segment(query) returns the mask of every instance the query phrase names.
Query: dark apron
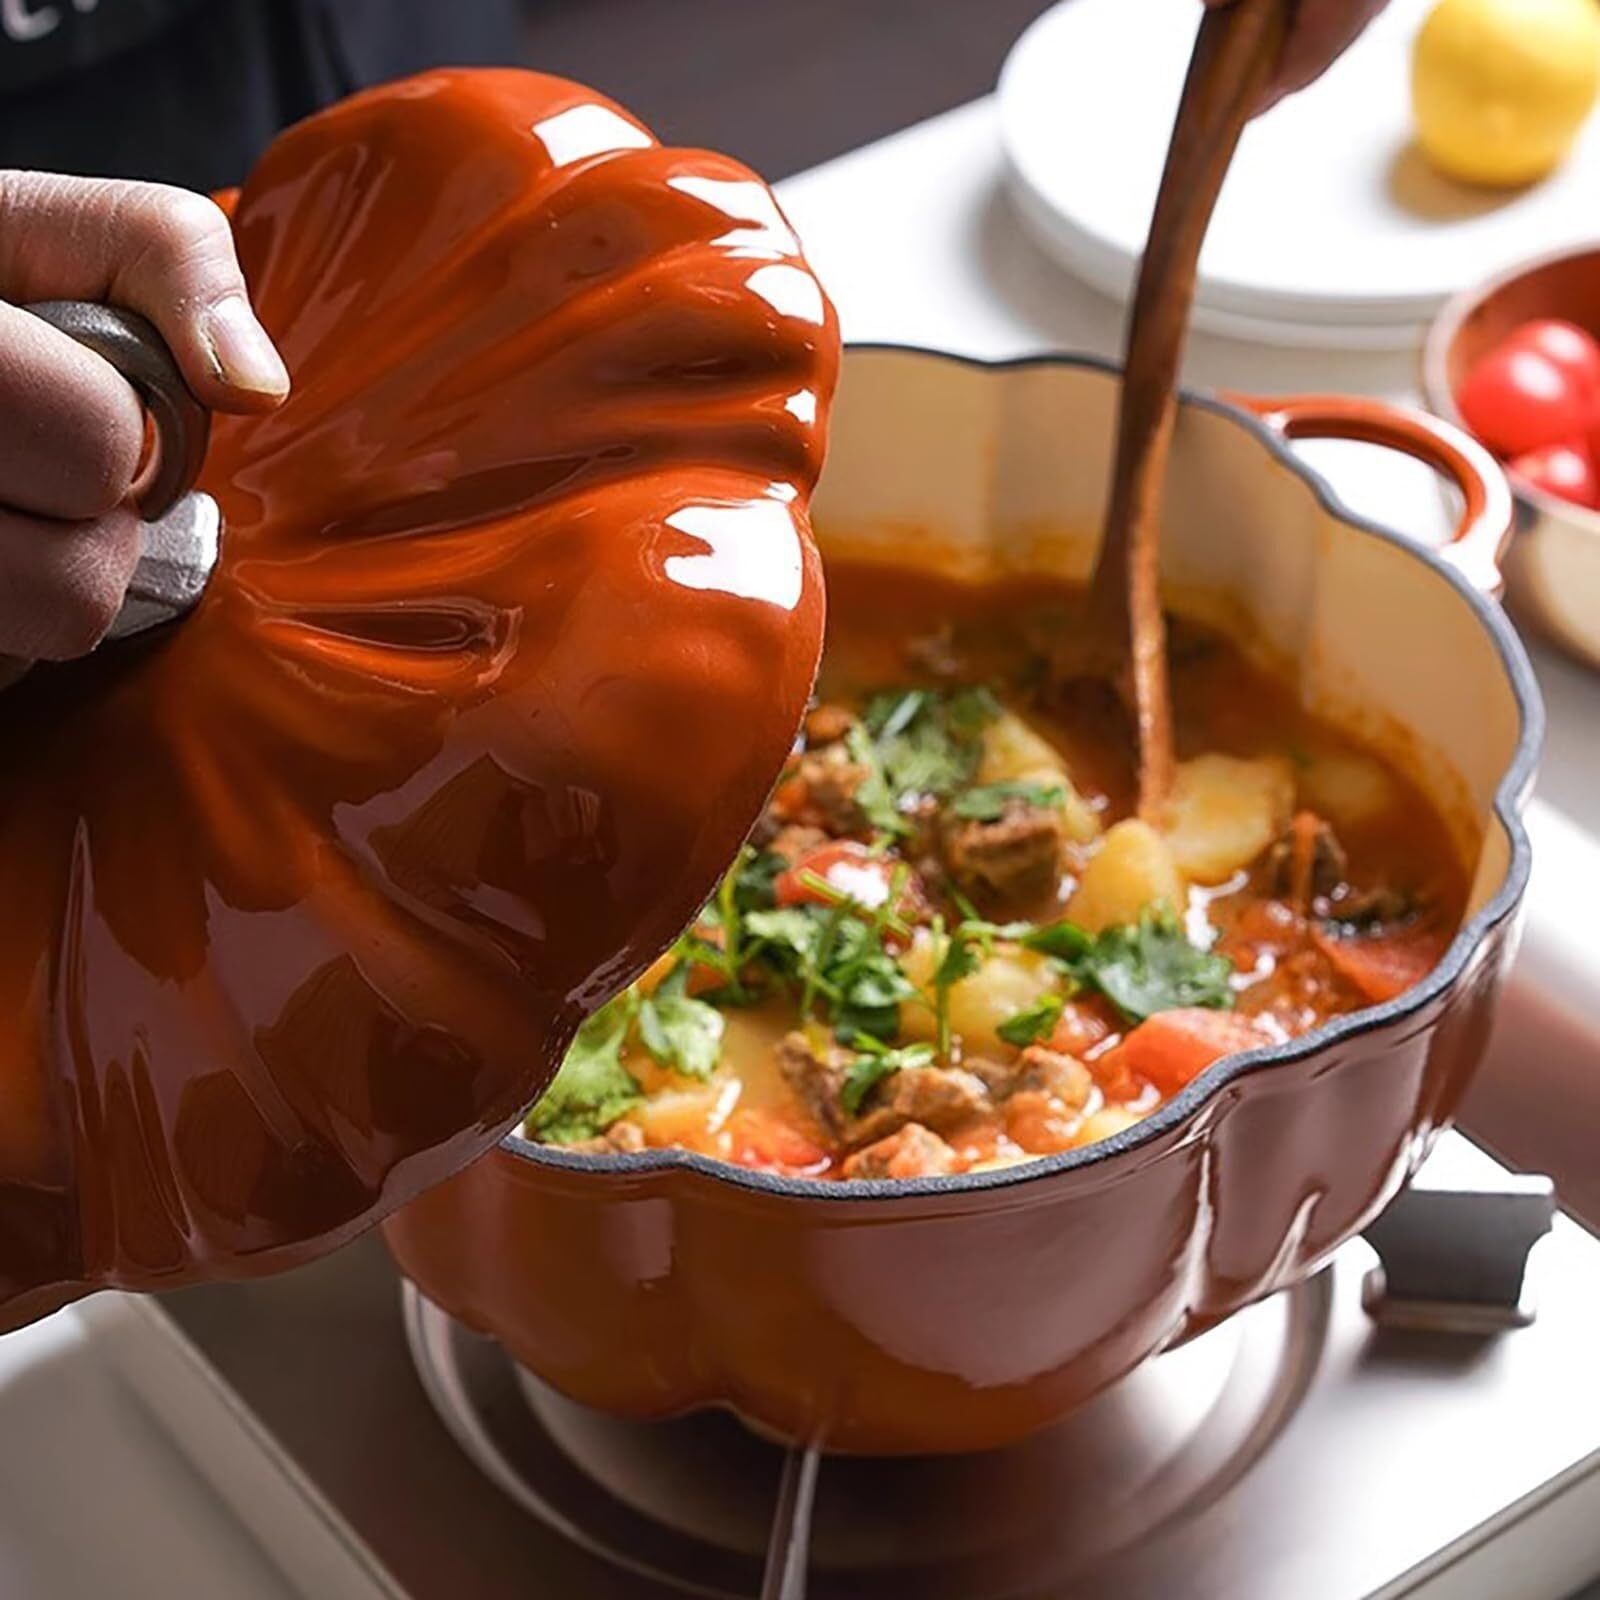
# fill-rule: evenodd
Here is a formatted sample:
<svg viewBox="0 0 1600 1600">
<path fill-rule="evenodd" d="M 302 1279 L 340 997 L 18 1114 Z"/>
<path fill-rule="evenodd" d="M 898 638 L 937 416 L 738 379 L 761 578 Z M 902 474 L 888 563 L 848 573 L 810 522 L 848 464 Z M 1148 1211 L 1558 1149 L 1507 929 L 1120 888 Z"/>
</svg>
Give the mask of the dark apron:
<svg viewBox="0 0 1600 1600">
<path fill-rule="evenodd" d="M 278 129 L 360 87 L 439 64 L 502 64 L 518 60 L 517 0 L 0 0 L 0 167 L 157 179 L 207 191 L 236 183 Z"/>
</svg>

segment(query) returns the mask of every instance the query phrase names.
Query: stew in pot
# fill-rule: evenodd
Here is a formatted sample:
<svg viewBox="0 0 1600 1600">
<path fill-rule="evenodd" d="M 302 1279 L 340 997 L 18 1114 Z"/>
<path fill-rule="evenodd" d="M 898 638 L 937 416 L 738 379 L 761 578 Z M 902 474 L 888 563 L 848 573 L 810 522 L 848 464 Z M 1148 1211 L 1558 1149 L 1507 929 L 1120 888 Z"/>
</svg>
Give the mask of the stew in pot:
<svg viewBox="0 0 1600 1600">
<path fill-rule="evenodd" d="M 643 979 L 584 1024 L 554 1084 L 525 1120 L 529 1137 L 603 1155 L 674 1145 L 750 1167 L 819 1178 L 897 1178 L 993 1169 L 1102 1140 L 1138 1122 L 1222 1056 L 1285 1041 L 1337 1016 L 1395 997 L 1434 967 L 1462 918 L 1467 882 L 1442 822 L 1397 767 L 1314 718 L 1220 634 L 1177 620 L 1170 639 L 1180 764 L 1167 815 L 1154 827 L 1131 816 L 1133 775 L 1125 714 L 1109 690 L 1052 671 L 1053 654 L 1077 604 L 1076 592 L 1031 578 L 978 587 L 884 568 L 830 569 L 830 632 L 816 703 L 754 835 L 695 924 Z"/>
</svg>

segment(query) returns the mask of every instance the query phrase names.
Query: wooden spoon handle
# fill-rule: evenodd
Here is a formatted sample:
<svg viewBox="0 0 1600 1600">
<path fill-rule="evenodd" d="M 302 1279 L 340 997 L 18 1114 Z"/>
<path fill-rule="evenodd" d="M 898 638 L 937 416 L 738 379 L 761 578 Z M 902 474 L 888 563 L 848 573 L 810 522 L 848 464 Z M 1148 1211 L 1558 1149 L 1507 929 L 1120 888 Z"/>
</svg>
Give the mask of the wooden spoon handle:
<svg viewBox="0 0 1600 1600">
<path fill-rule="evenodd" d="M 1294 0 L 1237 0 L 1226 8 L 1208 10 L 1200 28 L 1177 115 L 1136 288 L 1126 350 L 1116 455 L 1104 534 L 1090 597 L 1094 614 L 1115 630 L 1117 648 L 1126 652 L 1139 747 L 1139 813 L 1148 820 L 1158 819 L 1170 787 L 1173 767 L 1171 715 L 1159 577 L 1160 500 L 1176 408 L 1176 380 L 1195 289 L 1198 255 L 1225 175 L 1244 127 L 1278 63 Z"/>
</svg>

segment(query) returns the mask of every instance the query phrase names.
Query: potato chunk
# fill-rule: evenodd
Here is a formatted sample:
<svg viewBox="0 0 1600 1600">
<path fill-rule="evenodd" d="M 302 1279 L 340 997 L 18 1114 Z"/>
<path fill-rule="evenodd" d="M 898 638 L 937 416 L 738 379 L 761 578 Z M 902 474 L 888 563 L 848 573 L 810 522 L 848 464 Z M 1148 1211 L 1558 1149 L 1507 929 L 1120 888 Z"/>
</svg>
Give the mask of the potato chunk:
<svg viewBox="0 0 1600 1600">
<path fill-rule="evenodd" d="M 1313 753 L 1300 776 L 1300 788 L 1304 803 L 1339 825 L 1354 825 L 1370 821 L 1384 814 L 1396 802 L 1397 784 L 1391 773 L 1379 760 L 1360 752 L 1331 752 Z"/>
<path fill-rule="evenodd" d="M 1184 903 L 1184 886 L 1172 848 L 1161 834 L 1142 821 L 1131 819 L 1119 822 L 1108 831 L 1098 852 L 1088 861 L 1068 908 L 1070 918 L 1092 934 L 1110 926 L 1136 923 L 1143 911 L 1162 903 L 1181 913 Z"/>
<path fill-rule="evenodd" d="M 1083 1119 L 1076 1129 L 1075 1144 L 1080 1147 L 1109 1138 L 1142 1120 L 1141 1114 L 1126 1105 L 1111 1105 L 1102 1108 Z"/>
<path fill-rule="evenodd" d="M 1222 883 L 1265 851 L 1288 823 L 1296 800 L 1290 763 L 1277 756 L 1248 760 L 1212 753 L 1178 765 L 1170 798 L 1166 835 L 1179 869 L 1190 879 L 1205 884 Z"/>
<path fill-rule="evenodd" d="M 1075 843 L 1086 843 L 1098 837 L 1102 828 L 1096 811 L 1076 789 L 1058 750 L 1014 713 L 1004 712 L 985 728 L 976 782 L 981 785 L 1011 782 L 1061 788 L 1064 798 L 1059 806 L 1065 837 Z"/>
<path fill-rule="evenodd" d="M 949 1001 L 950 1030 L 963 1041 L 965 1055 L 996 1054 L 1011 1055 L 1016 1048 L 998 1037 L 998 1026 L 1058 987 L 1047 956 L 1019 948 L 997 948 L 971 975 L 951 986 Z M 900 960 L 904 972 L 928 998 L 929 1005 L 907 1004 L 901 1007 L 901 1029 L 908 1038 L 933 1040 L 936 1032 L 935 1015 L 931 1007 L 934 996 L 933 974 L 943 954 L 942 942 L 921 933 Z"/>
</svg>

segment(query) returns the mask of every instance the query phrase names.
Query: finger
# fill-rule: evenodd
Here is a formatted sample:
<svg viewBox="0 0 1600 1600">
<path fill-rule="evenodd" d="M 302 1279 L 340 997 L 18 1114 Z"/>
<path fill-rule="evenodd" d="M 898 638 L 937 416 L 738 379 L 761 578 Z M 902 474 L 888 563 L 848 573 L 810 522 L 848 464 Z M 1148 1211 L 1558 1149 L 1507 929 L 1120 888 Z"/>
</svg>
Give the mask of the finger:
<svg viewBox="0 0 1600 1600">
<path fill-rule="evenodd" d="M 97 518 L 126 498 L 138 468 L 144 440 L 144 412 L 135 391 L 106 361 L 46 323 L 13 306 L 0 304 L 0 504 L 45 517 L 76 520 Z"/>
<path fill-rule="evenodd" d="M 1262 109 L 1314 83 L 1354 42 L 1382 8 L 1386 0 L 1299 0 L 1276 74 Z"/>
<path fill-rule="evenodd" d="M 0 297 L 14 301 L 75 298 L 114 303 L 142 313 L 160 330 L 196 397 L 213 409 L 250 412 L 273 409 L 287 393 L 289 381 L 280 357 L 252 312 L 227 221 L 220 209 L 201 195 L 163 185 L 60 177 L 44 173 L 0 172 Z"/>
<path fill-rule="evenodd" d="M 93 521 L 63 522 L 0 510 L 0 655 L 34 659 L 64 660 L 84 655 L 96 646 L 116 618 L 140 554 L 141 536 L 138 515 L 129 507 L 119 505 Z"/>
</svg>

